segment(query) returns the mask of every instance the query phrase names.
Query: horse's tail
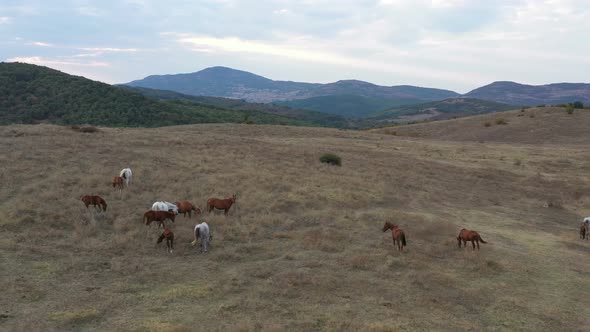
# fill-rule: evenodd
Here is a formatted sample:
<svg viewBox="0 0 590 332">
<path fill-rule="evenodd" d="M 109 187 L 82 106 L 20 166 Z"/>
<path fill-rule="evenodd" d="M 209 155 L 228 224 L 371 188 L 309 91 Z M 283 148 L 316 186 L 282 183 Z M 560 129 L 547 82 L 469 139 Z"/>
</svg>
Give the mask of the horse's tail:
<svg viewBox="0 0 590 332">
<path fill-rule="evenodd" d="M 487 242 L 483 240 L 479 234 L 478 235 L 478 240 L 482 242 L 483 243 L 487 243 Z"/>
<path fill-rule="evenodd" d="M 406 240 L 405 233 L 402 232 L 401 237 L 401 242 L 403 246 L 406 246 Z"/>
</svg>

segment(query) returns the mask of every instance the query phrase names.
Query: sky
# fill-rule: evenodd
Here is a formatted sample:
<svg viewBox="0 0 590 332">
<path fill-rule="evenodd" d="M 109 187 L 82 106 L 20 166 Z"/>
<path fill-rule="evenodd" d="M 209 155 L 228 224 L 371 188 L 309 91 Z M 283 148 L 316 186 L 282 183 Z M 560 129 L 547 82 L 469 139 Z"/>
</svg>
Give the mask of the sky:
<svg viewBox="0 0 590 332">
<path fill-rule="evenodd" d="M 513 81 L 534 85 L 561 82 L 588 82 L 590 70 L 590 0 L 357 0 L 276 0 L 239 1 L 229 0 L 179 1 L 123 0 L 88 1 L 84 0 L 0 0 L 0 61 L 17 61 L 42 65 L 107 83 L 124 83 L 151 75 L 195 72 L 211 66 L 224 66 L 247 71 L 273 79 L 324 83 L 347 79 L 357 79 L 388 86 L 404 84 L 448 89 L 463 93 L 495 81 Z"/>
</svg>

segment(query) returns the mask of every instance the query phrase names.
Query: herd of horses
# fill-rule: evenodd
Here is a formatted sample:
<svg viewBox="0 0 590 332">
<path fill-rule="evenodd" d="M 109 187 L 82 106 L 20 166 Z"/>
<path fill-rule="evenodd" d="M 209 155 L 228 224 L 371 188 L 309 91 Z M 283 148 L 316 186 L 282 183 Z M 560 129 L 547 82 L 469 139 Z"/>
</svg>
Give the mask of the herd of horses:
<svg viewBox="0 0 590 332">
<path fill-rule="evenodd" d="M 174 233 L 166 226 L 166 219 L 175 222 L 176 215 L 182 213 L 185 218 L 188 213 L 189 220 L 194 212 L 196 216 L 202 214 L 202 210 L 189 201 L 184 200 L 173 203 L 161 202 L 155 202 L 151 209 L 145 212 L 142 219 L 144 224 L 148 226 L 153 222 L 158 222 L 158 228 L 163 227 L 164 231 L 157 240 L 158 244 L 166 240 L 167 248 L 168 252 L 172 253 L 174 242 Z M 457 236 L 458 248 L 467 248 L 467 242 L 471 242 L 472 246 L 472 250 L 480 250 L 480 242 L 485 244 L 489 242 L 484 241 L 477 231 L 462 228 Z M 237 199 L 237 194 L 233 194 L 231 197 L 223 199 L 217 198 L 209 198 L 206 203 L 206 209 L 209 214 L 215 210 L 224 210 L 224 215 L 228 215 L 230 209 Z M 405 232 L 397 225 L 386 221 L 381 231 L 391 231 L 394 249 L 396 246 L 399 251 L 403 251 L 407 244 Z M 126 185 L 128 187 L 132 180 L 132 172 L 130 168 L 124 168 L 119 175 L 114 177 L 112 183 L 113 188 L 118 191 L 122 191 Z M 106 201 L 101 197 L 97 195 L 84 195 L 79 198 L 87 208 L 91 205 L 100 211 L 106 211 L 107 207 Z M 584 220 L 580 226 L 580 238 L 588 240 L 590 233 L 590 217 Z M 199 224 L 195 228 L 194 240 L 192 243 L 194 246 L 199 236 Z M 202 241 L 202 245 L 206 248 L 211 234 L 207 234 L 207 241 Z M 209 226 L 205 223 L 208 232 Z"/>
</svg>

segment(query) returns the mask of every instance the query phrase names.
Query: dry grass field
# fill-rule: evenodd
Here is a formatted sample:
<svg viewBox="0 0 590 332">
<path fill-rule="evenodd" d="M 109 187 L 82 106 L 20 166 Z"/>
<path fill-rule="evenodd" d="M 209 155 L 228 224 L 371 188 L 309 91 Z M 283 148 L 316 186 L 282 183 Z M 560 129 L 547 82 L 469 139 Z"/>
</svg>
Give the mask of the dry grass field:
<svg viewBox="0 0 590 332">
<path fill-rule="evenodd" d="M 444 141 L 337 129 L 244 125 L 201 125 L 146 129 L 103 129 L 98 133 L 81 133 L 62 126 L 0 126 L 0 231 L 0 282 L 4 289 L 0 298 L 0 330 L 12 331 L 87 330 L 130 331 L 186 331 L 221 330 L 236 331 L 333 330 L 399 331 L 404 330 L 577 331 L 590 330 L 590 241 L 578 240 L 578 226 L 582 216 L 590 215 L 590 131 L 586 130 L 575 145 L 555 137 L 560 144 L 510 144 L 448 139 Z M 225 217 L 221 214 L 204 215 L 214 235 L 212 251 L 202 255 L 190 243 L 195 220 L 179 218 L 171 227 L 176 235 L 176 250 L 170 255 L 163 244 L 155 245 L 161 230 L 141 224 L 142 213 L 156 200 L 191 200 L 202 208 L 208 196 L 226 197 L 239 190 L 238 208 Z M 479 252 L 457 248 L 456 235 L 462 227 L 476 229 L 487 242 Z M 408 236 L 407 252 L 394 252 L 390 233 L 380 232 L 386 219 L 400 224 Z M 134 170 L 134 184 L 120 196 L 110 188 L 111 178 L 127 165 Z M 99 194 L 109 202 L 106 214 L 88 212 L 79 198 L 83 194 Z M 342 167 L 320 164 L 317 158 L 326 151 L 342 156 Z M 478 122 L 477 131 L 491 130 Z M 512 120 L 504 128 L 516 128 Z"/>
</svg>

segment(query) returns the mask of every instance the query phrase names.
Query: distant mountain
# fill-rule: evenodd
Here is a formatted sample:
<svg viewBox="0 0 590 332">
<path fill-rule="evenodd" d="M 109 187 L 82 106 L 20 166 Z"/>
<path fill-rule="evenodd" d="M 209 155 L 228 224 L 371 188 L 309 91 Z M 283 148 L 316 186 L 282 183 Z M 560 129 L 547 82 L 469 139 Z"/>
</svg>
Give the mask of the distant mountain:
<svg viewBox="0 0 590 332">
<path fill-rule="evenodd" d="M 160 101 L 126 89 L 94 81 L 81 77 L 69 75 L 50 68 L 22 63 L 2 63 L 0 65 L 0 124 L 46 122 L 60 124 L 89 124 L 109 126 L 149 127 L 183 124 L 221 122 L 241 122 L 245 119 L 257 123 L 301 125 L 315 125 L 309 122 L 288 117 L 255 110 L 249 111 L 237 111 L 209 105 L 203 105 L 188 101 Z"/>
<path fill-rule="evenodd" d="M 438 101 L 415 105 L 409 105 L 393 108 L 376 114 L 365 119 L 365 126 L 372 126 L 381 125 L 389 123 L 403 123 L 430 120 L 439 120 L 503 111 L 511 110 L 519 107 L 517 106 L 470 98 L 464 98 L 452 98 Z"/>
<path fill-rule="evenodd" d="M 578 83 L 562 83 L 534 86 L 505 81 L 500 81 L 476 89 L 464 95 L 466 97 L 488 100 L 516 105 L 523 105 L 534 106 L 542 104 L 553 105 L 580 101 L 586 104 L 590 103 L 590 84 Z"/>
<path fill-rule="evenodd" d="M 373 97 L 368 97 L 352 94 L 346 94 L 344 95 L 331 95 L 285 101 L 276 102 L 276 104 L 297 108 L 305 109 L 342 116 L 356 118 L 361 118 L 380 111 L 403 105 L 420 103 L 424 101 L 417 99 L 389 99 Z"/>
<path fill-rule="evenodd" d="M 459 96 L 454 92 L 445 90 L 407 86 L 396 86 L 388 87 L 355 80 L 346 80 L 328 84 L 306 83 L 286 81 L 276 81 L 247 72 L 224 67 L 212 67 L 193 73 L 169 75 L 155 75 L 127 83 L 126 85 L 179 92 L 184 94 L 200 96 L 211 96 L 241 99 L 252 102 L 268 102 L 299 99 L 330 95 L 338 95 L 353 94 L 365 97 L 372 97 L 390 99 L 418 99 L 422 101 L 428 101 Z"/>
<path fill-rule="evenodd" d="M 304 109 L 300 109 L 277 105 L 272 104 L 256 103 L 247 102 L 240 99 L 233 99 L 220 97 L 200 96 L 192 96 L 171 91 L 127 86 L 123 85 L 121 87 L 140 93 L 146 96 L 162 100 L 188 101 L 201 104 L 205 106 L 211 106 L 220 107 L 226 109 L 241 111 L 256 111 L 280 115 L 315 124 L 320 126 L 342 128 L 352 126 L 351 121 L 341 116 Z"/>
</svg>

